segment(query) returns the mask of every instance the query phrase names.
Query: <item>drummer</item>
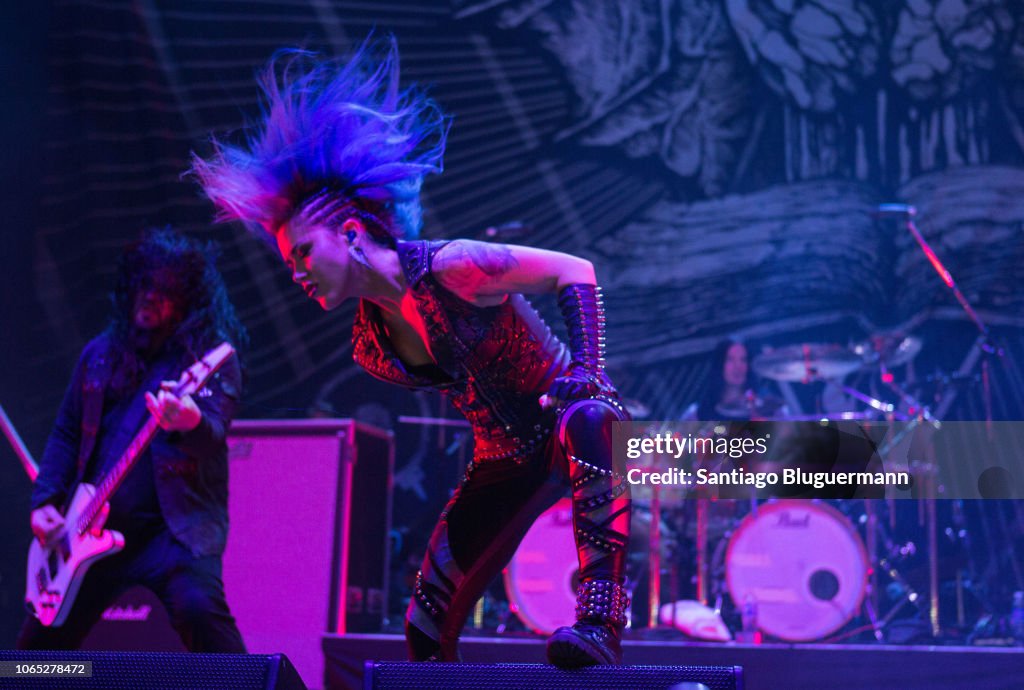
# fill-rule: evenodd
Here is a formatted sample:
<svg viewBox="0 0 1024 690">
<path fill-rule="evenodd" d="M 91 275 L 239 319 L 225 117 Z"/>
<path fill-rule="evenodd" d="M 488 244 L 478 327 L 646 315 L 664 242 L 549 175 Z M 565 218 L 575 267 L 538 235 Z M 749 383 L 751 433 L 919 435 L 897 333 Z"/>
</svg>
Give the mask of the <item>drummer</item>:
<svg viewBox="0 0 1024 690">
<path fill-rule="evenodd" d="M 710 355 L 710 379 L 700 399 L 690 404 L 680 417 L 680 421 L 718 421 L 741 420 L 779 416 L 785 416 L 786 412 L 778 399 L 759 395 L 754 390 L 755 384 L 746 344 L 737 338 L 728 338 L 718 343 Z"/>
<path fill-rule="evenodd" d="M 685 410 L 680 417 L 680 421 L 723 422 L 740 422 L 759 421 L 784 417 L 787 412 L 781 400 L 773 396 L 763 395 L 756 391 L 756 381 L 750 364 L 747 345 L 741 340 L 730 337 L 718 343 L 710 355 L 710 376 L 702 396 Z M 713 470 L 728 470 L 741 467 L 750 471 L 760 471 L 768 468 L 759 467 L 760 456 L 736 459 L 723 456 L 705 456 L 694 459 L 694 465 Z M 734 487 L 724 486 L 714 488 L 713 495 L 719 498 L 753 498 L 758 492 L 750 487 Z M 748 436 L 754 430 L 747 424 L 732 425 L 728 435 Z M 703 436 L 707 430 L 702 430 L 695 435 Z"/>
</svg>

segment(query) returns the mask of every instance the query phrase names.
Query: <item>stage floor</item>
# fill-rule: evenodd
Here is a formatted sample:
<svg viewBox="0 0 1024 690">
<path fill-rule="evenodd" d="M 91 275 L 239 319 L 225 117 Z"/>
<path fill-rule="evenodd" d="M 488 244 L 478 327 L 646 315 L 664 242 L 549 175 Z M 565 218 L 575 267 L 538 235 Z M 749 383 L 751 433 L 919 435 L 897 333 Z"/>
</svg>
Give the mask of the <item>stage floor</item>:
<svg viewBox="0 0 1024 690">
<path fill-rule="evenodd" d="M 959 690 L 1018 689 L 1024 686 L 1024 648 L 866 645 L 770 644 L 752 645 L 733 643 L 724 644 L 675 641 L 628 641 L 624 642 L 624 663 L 635 665 L 738 665 L 744 667 L 745 690 L 877 690 Z M 405 639 L 395 635 L 351 634 L 325 636 L 323 642 L 327 690 L 362 689 L 362 669 L 364 660 L 405 660 Z M 544 663 L 543 638 L 495 637 L 464 637 L 461 643 L 463 661 L 478 663 Z"/>
</svg>

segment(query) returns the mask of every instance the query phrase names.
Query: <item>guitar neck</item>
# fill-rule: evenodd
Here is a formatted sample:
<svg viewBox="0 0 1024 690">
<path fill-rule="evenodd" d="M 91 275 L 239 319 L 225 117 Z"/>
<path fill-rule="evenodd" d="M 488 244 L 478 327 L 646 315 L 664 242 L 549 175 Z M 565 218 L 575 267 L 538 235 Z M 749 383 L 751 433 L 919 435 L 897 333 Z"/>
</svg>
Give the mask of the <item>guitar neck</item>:
<svg viewBox="0 0 1024 690">
<path fill-rule="evenodd" d="M 92 523 L 110 498 L 123 482 L 128 473 L 134 466 L 151 442 L 159 427 L 156 419 L 148 415 L 147 420 L 113 468 L 96 487 L 96 492 L 81 515 L 76 527 L 77 533 L 81 534 L 88 530 Z"/>
</svg>

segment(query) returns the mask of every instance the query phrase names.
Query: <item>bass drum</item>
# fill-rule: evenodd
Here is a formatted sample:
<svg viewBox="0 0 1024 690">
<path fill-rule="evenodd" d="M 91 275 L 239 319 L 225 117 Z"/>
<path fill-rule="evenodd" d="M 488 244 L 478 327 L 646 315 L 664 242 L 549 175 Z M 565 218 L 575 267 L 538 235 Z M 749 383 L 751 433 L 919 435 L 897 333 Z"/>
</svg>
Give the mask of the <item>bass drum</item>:
<svg viewBox="0 0 1024 690">
<path fill-rule="evenodd" d="M 511 561 L 504 571 L 504 583 L 512 611 L 533 631 L 545 635 L 553 633 L 558 627 L 571 624 L 575 619 L 575 593 L 578 575 L 578 562 L 572 528 L 572 504 L 570 499 L 561 499 L 538 518 L 524 537 Z"/>
<path fill-rule="evenodd" d="M 858 612 L 867 589 L 868 561 L 865 549 L 857 532 L 840 512 L 826 504 L 808 501 L 781 500 L 762 505 L 742 521 L 729 542 L 726 557 L 726 575 L 728 590 L 737 608 L 741 610 L 749 599 L 756 605 L 758 629 L 781 640 L 798 642 L 817 640 L 841 628 Z"/>
<path fill-rule="evenodd" d="M 565 497 L 543 513 L 530 528 L 502 575 L 512 611 L 534 632 L 548 636 L 559 627 L 575 622 L 576 592 L 578 581 L 578 560 L 572 526 L 572 500 Z M 637 583 L 647 580 L 651 517 L 650 511 L 634 502 L 631 521 L 631 537 L 627 560 L 626 586 L 633 600 Z M 660 524 L 662 563 L 668 562 L 676 542 L 673 531 L 663 519 Z"/>
</svg>

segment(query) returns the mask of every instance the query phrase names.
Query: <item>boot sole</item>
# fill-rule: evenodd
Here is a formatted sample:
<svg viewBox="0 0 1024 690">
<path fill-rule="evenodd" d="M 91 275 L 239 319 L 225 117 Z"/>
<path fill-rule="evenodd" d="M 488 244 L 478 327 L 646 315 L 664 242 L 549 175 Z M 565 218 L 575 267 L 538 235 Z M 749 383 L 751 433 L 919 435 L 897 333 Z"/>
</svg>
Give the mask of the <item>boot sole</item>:
<svg viewBox="0 0 1024 690">
<path fill-rule="evenodd" d="M 547 656 L 550 663 L 562 669 L 575 669 L 599 665 L 615 665 L 619 663 L 616 659 L 608 657 L 600 647 L 579 636 L 574 636 L 570 639 L 550 639 L 547 645 Z"/>
</svg>

